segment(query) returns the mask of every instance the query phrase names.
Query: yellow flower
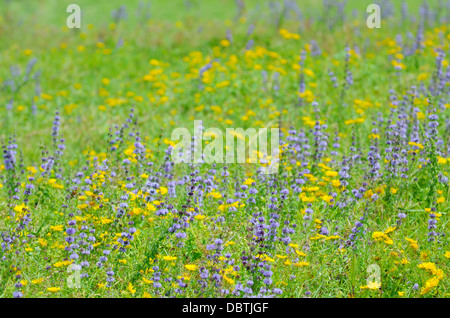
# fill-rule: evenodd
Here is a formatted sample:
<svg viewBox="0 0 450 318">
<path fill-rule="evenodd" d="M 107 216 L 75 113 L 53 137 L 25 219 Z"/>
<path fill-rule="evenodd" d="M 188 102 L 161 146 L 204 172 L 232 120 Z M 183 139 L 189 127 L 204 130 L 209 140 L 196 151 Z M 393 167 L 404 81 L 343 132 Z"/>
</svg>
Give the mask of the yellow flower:
<svg viewBox="0 0 450 318">
<path fill-rule="evenodd" d="M 439 282 L 439 279 L 436 277 L 430 278 L 432 279 L 427 280 L 424 287 L 422 287 L 421 292 L 420 294 L 423 295 L 427 293 L 433 288 L 437 286 Z"/>
<path fill-rule="evenodd" d="M 236 282 L 234 280 L 230 278 L 225 275 L 223 277 L 225 281 L 226 281 L 230 284 L 234 284 Z"/>
<path fill-rule="evenodd" d="M 207 196 L 211 196 L 216 199 L 218 199 L 222 198 L 222 197 L 221 193 L 214 191 L 215 192 L 208 193 Z"/>
<path fill-rule="evenodd" d="M 334 187 L 336 187 L 336 188 L 341 186 L 340 180 L 336 179 L 334 180 L 331 181 L 331 182 Z"/>
<path fill-rule="evenodd" d="M 279 33 L 283 38 L 288 39 L 293 39 L 297 40 L 300 39 L 300 35 L 293 33 L 292 33 L 285 29 L 279 29 Z"/>
<path fill-rule="evenodd" d="M 384 233 L 387 234 L 394 231 L 396 228 L 397 227 L 390 227 L 386 230 L 385 231 Z"/>
<path fill-rule="evenodd" d="M 385 241 L 384 239 L 384 243 L 389 244 L 387 245 L 392 245 L 393 244 L 393 240 L 389 238 L 388 237 Z"/>
<path fill-rule="evenodd" d="M 307 255 L 303 252 L 296 250 L 295 249 L 295 253 L 300 256 L 305 256 Z"/>
<path fill-rule="evenodd" d="M 226 80 L 216 84 L 216 88 L 221 88 L 226 87 L 230 85 L 230 81 Z"/>
<path fill-rule="evenodd" d="M 427 263 L 422 263 L 418 265 L 419 268 L 424 269 L 425 269 L 432 274 L 436 276 L 438 280 L 443 278 L 444 274 L 443 270 L 439 269 L 437 269 L 434 263 L 430 262 L 425 262 Z"/>
<path fill-rule="evenodd" d="M 450 258 L 450 251 L 446 251 L 447 252 L 443 255 L 447 258 Z"/>
<path fill-rule="evenodd" d="M 331 199 L 332 201 L 333 197 L 329 195 L 324 195 L 323 197 L 322 195 L 322 200 L 323 200 L 328 203 L 331 204 Z"/>
<path fill-rule="evenodd" d="M 381 283 L 379 283 L 375 281 L 376 282 L 369 282 L 366 286 L 362 286 L 359 288 L 364 289 L 368 289 L 375 290 L 380 288 L 381 287 Z"/>
<path fill-rule="evenodd" d="M 373 232 L 372 237 L 372 238 L 378 241 L 379 240 L 380 240 L 386 236 L 384 232 L 377 231 Z"/>
<path fill-rule="evenodd" d="M 59 287 L 50 287 L 46 289 L 51 292 L 56 292 L 62 289 Z"/>
<path fill-rule="evenodd" d="M 427 79 L 428 75 L 427 73 L 421 73 L 417 76 L 417 80 L 420 81 L 422 81 L 426 79 Z"/>
<path fill-rule="evenodd" d="M 28 210 L 28 209 L 25 204 L 22 204 L 14 207 L 14 211 L 19 212 L 23 212 Z"/>
<path fill-rule="evenodd" d="M 417 241 L 414 240 L 406 237 L 405 239 L 410 243 L 410 247 L 412 247 L 414 249 L 418 249 L 418 246 Z"/>
<path fill-rule="evenodd" d="M 297 267 L 305 267 L 309 265 L 311 263 L 307 262 L 299 262 L 292 264 Z"/>
<path fill-rule="evenodd" d="M 376 241 L 381 241 L 383 240 L 385 244 L 391 245 L 393 244 L 393 240 L 388 237 L 384 232 L 376 231 L 374 233 L 373 231 L 372 238 Z M 391 228 L 386 231 L 392 231 L 393 229 Z"/>
<path fill-rule="evenodd" d="M 177 259 L 177 257 L 169 256 L 163 256 L 162 259 L 167 261 L 171 261 Z"/>
<path fill-rule="evenodd" d="M 169 190 L 165 187 L 161 187 L 156 191 L 162 195 L 166 194 L 168 191 Z"/>
<path fill-rule="evenodd" d="M 31 166 L 30 166 L 26 168 L 26 170 L 33 174 L 34 174 L 38 171 L 37 170 L 35 167 Z"/>
<path fill-rule="evenodd" d="M 244 182 L 244 185 L 252 185 L 255 181 L 255 180 L 251 178 L 247 178 Z"/>
<path fill-rule="evenodd" d="M 186 266 L 185 264 L 185 268 L 191 271 L 194 271 L 198 269 L 198 266 L 196 265 L 187 264 Z"/>
<path fill-rule="evenodd" d="M 53 99 L 52 95 L 47 94 L 43 93 L 41 94 L 41 98 L 42 98 L 46 100 L 51 100 Z"/>
<path fill-rule="evenodd" d="M 230 42 L 228 40 L 224 39 L 225 40 L 221 40 L 220 44 L 225 47 L 226 47 L 230 46 Z"/>
<path fill-rule="evenodd" d="M 338 176 L 338 172 L 334 171 L 327 171 L 325 172 L 326 176 L 330 177 L 334 177 Z"/>
<path fill-rule="evenodd" d="M 38 241 L 41 246 L 47 246 L 48 243 L 47 242 L 45 239 L 39 238 Z"/>
<path fill-rule="evenodd" d="M 401 264 L 407 264 L 410 262 L 405 258 L 403 258 L 401 262 Z"/>
<path fill-rule="evenodd" d="M 43 280 L 43 278 L 41 278 L 37 279 L 31 280 L 32 284 L 40 284 Z"/>
<path fill-rule="evenodd" d="M 103 217 L 101 219 L 101 223 L 104 224 L 108 224 L 113 222 L 113 220 Z"/>
<path fill-rule="evenodd" d="M 131 282 L 128 284 L 128 290 L 131 294 L 135 294 L 136 292 L 136 288 L 135 290 Z"/>
</svg>

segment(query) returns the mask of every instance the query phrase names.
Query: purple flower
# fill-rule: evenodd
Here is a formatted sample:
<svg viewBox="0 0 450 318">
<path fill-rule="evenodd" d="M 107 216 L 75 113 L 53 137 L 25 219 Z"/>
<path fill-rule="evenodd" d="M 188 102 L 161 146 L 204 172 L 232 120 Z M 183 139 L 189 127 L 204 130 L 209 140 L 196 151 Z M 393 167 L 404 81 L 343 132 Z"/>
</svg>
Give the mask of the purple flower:
<svg viewBox="0 0 450 318">
<path fill-rule="evenodd" d="M 328 229 L 326 228 L 328 227 L 322 227 L 320 230 L 320 234 L 324 235 L 328 235 L 329 233 Z"/>
<path fill-rule="evenodd" d="M 13 293 L 13 297 L 16 298 L 21 298 L 23 297 L 23 293 L 20 291 L 14 291 Z"/>
</svg>

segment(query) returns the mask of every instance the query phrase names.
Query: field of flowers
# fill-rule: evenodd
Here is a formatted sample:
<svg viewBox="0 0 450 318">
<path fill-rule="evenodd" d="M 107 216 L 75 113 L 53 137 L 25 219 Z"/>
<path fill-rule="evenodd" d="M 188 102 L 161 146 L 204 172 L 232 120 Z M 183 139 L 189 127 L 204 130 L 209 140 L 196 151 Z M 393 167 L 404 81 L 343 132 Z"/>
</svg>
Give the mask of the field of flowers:
<svg viewBox="0 0 450 318">
<path fill-rule="evenodd" d="M 0 297 L 340 297 L 413 298 L 450 296 L 450 217 L 450 1 L 356 1 L 258 1 L 254 0 L 96 1 L 80 0 L 81 28 L 67 28 L 67 6 L 74 1 L 47 0 L 43 1 L 3 1 L 0 5 L 0 132 L 2 155 L 0 166 Z M 194 119 L 203 121 L 203 128 L 280 128 L 280 165 L 276 174 L 261 173 L 272 158 L 259 156 L 259 163 L 174 163 L 172 155 L 178 143 L 170 137 L 175 128 L 186 127 L 193 133 Z M 366 7 L 377 2 L 381 9 L 381 28 L 368 28 Z M 236 142 L 247 138 L 235 132 Z"/>
</svg>

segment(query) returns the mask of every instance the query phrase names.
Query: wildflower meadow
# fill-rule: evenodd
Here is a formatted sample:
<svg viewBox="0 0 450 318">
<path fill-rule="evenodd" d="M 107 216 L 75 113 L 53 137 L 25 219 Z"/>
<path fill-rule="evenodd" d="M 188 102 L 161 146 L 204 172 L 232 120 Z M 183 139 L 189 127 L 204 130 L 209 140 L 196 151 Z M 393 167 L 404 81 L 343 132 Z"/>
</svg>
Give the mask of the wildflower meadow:
<svg viewBox="0 0 450 318">
<path fill-rule="evenodd" d="M 0 200 L 0 296 L 4 298 L 446 298 L 450 297 L 450 201 L 450 0 L 318 0 L 173 0 L 169 1 L 7 0 L 0 2 Z"/>
</svg>

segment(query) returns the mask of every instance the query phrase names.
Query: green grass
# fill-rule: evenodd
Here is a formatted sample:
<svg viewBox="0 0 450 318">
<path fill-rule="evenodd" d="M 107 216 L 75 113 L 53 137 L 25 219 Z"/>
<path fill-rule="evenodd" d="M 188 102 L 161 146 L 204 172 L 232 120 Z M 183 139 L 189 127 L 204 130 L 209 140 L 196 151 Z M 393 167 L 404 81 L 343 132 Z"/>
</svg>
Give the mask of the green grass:
<svg viewBox="0 0 450 318">
<path fill-rule="evenodd" d="M 29 1 L 4 1 L 0 5 L 0 108 L 0 136 L 6 144 L 13 135 L 18 145 L 18 161 L 13 173 L 0 164 L 0 231 L 25 238 L 30 233 L 34 236 L 1 252 L 0 275 L 1 297 L 11 297 L 19 289 L 25 297 L 140 297 L 144 296 L 221 297 L 221 289 L 233 290 L 238 282 L 254 281 L 253 291 L 256 295 L 264 284 L 259 273 L 246 268 L 241 261 L 243 251 L 254 256 L 260 251 L 270 257 L 264 263 L 271 265 L 273 283 L 271 288 L 282 288 L 282 297 L 303 297 L 308 290 L 313 297 L 402 297 L 449 297 L 449 184 L 439 182 L 437 174 L 448 176 L 450 160 L 448 150 L 448 93 L 442 92 L 435 97 L 422 92 L 412 99 L 409 91 L 412 86 L 428 85 L 436 72 L 435 48 L 449 49 L 450 29 L 444 24 L 425 24 L 424 47 L 414 54 L 400 58 L 405 67 L 397 74 L 391 62 L 397 51 L 396 36 L 400 35 L 410 48 L 418 28 L 418 20 L 401 22 L 399 1 L 395 1 L 396 15 L 382 21 L 382 29 L 367 29 L 362 13 L 371 1 L 349 1 L 346 7 L 347 21 L 328 28 L 329 20 L 322 20 L 323 8 L 321 1 L 297 1 L 304 19 L 300 20 L 289 14 L 276 24 L 279 14 L 270 10 L 267 1 L 245 1 L 246 11 L 239 17 L 235 1 L 151 1 L 150 20 L 137 17 L 138 1 L 127 1 L 128 20 L 113 24 L 111 11 L 120 7 L 122 1 L 78 1 L 83 13 L 81 30 L 65 28 L 66 8 L 72 1 Z M 142 174 L 156 176 L 156 171 L 162 171 L 164 156 L 173 129 L 183 126 L 193 131 L 193 121 L 202 119 L 205 127 L 281 127 L 286 137 L 291 126 L 305 130 L 313 153 L 316 149 L 310 129 L 314 129 L 316 117 L 327 125 L 328 147 L 332 146 L 337 131 L 340 137 L 339 155 L 333 157 L 328 150 L 321 161 L 307 155 L 312 177 L 305 177 L 302 193 L 312 199 L 312 220 L 303 220 L 308 201 L 298 193 L 293 193 L 291 186 L 302 170 L 298 153 L 284 153 L 281 172 L 276 176 L 277 191 L 286 188 L 291 190 L 280 209 L 279 236 L 285 220 L 297 225 L 290 247 L 277 240 L 270 249 L 254 241 L 250 221 L 253 213 L 261 212 L 267 224 L 270 217 L 269 201 L 271 188 L 252 165 L 229 164 L 229 179 L 221 177 L 223 165 L 218 164 L 214 182 L 223 198 L 202 195 L 197 188 L 194 195 L 203 196 L 203 206 L 190 199 L 184 185 L 177 185 L 177 198 L 160 192 L 151 199 L 156 210 L 162 202 L 188 214 L 190 218 L 183 247 L 176 246 L 178 241 L 168 230 L 174 222 L 174 215 L 162 217 L 147 207 L 144 193 L 129 201 L 124 218 L 115 217 L 122 195 L 132 192 L 123 187 L 135 181 L 134 189 L 143 189 L 146 181 Z M 75 218 L 95 230 L 97 245 L 90 254 L 80 257 L 90 263 L 80 289 L 67 288 L 67 265 L 55 266 L 71 256 L 64 250 L 67 222 Z M 386 160 L 387 119 L 401 123 L 396 112 L 407 112 L 406 124 L 408 137 L 400 141 L 398 147 L 407 153 L 408 178 L 392 177 Z M 55 153 L 50 131 L 56 110 L 62 115 L 60 133 L 65 139 L 66 148 L 60 162 L 64 179 L 57 178 L 56 171 L 41 177 L 41 158 Z M 106 281 L 105 268 L 99 269 L 95 265 L 104 250 L 117 243 L 114 234 L 126 231 L 130 220 L 138 231 L 126 253 L 112 251 L 106 266 L 114 270 L 116 280 L 111 288 L 101 287 Z M 17 65 L 23 73 L 31 58 L 38 59 L 31 74 L 40 71 L 41 94 L 37 97 L 32 77 L 16 92 L 5 85 L 11 77 L 10 67 Z M 249 176 L 256 180 L 256 203 L 238 207 L 232 212 L 220 200 L 231 198 Z M 377 124 L 383 178 L 368 178 L 367 150 L 374 143 L 372 122 L 382 116 L 385 122 Z M 423 133 L 428 121 L 428 96 L 439 117 L 438 137 L 443 141 L 439 156 Z M 343 158 L 360 152 L 364 153 L 361 162 L 355 161 L 347 188 L 333 185 L 332 179 L 344 181 L 341 176 L 327 177 L 326 170 L 340 171 Z M 110 151 L 109 128 L 123 124 L 133 107 L 136 119 L 115 152 Z M 31 175 L 36 176 L 35 187 L 26 206 L 32 221 L 24 230 L 17 229 L 22 211 L 13 209 L 22 204 L 24 187 Z M 233 241 L 222 250 L 241 268 L 233 271 L 225 258 L 214 262 L 205 256 L 213 254 L 206 247 L 220 237 L 225 243 Z M 135 139 L 127 134 L 139 131 L 149 152 L 125 169 L 122 160 L 131 156 Z M 361 188 L 365 182 L 364 197 L 341 208 L 324 203 L 326 196 L 334 192 L 339 200 L 352 196 L 351 190 Z M 200 286 L 199 271 L 186 268 L 188 264 L 220 271 L 221 281 L 217 288 L 210 280 L 207 287 Z M 435 232 L 447 234 L 432 242 L 427 242 L 429 207 L 440 213 Z M 346 44 L 353 49 L 349 67 L 355 83 L 342 95 Z M 370 264 L 378 264 L 381 270 L 381 288 L 365 289 Z M 416 155 L 428 164 L 413 159 L 411 140 L 415 122 L 420 126 L 420 144 L 425 147 Z M 364 213 L 364 231 L 356 238 L 354 249 L 346 244 L 354 224 Z M 315 40 L 322 53 L 314 57 L 309 50 L 303 70 L 297 70 L 300 54 Z M 81 170 L 91 177 L 93 185 L 73 190 L 75 174 Z M 299 78 L 303 75 L 307 89 L 313 97 L 298 105 Z M 199 69 L 213 59 L 217 62 L 200 89 Z M 160 292 L 147 280 L 154 280 L 152 269 L 157 264 L 160 268 L 163 286 Z M 184 293 L 177 295 L 172 284 L 180 276 L 189 277 Z M 96 164 L 106 158 L 110 161 L 105 180 L 97 180 L 100 173 Z M 177 180 L 191 171 L 187 165 L 175 165 L 172 175 Z M 335 231 L 340 238 L 324 240 L 316 235 L 325 225 L 331 237 Z M 394 228 L 387 235 L 393 242 L 375 239 L 372 233 Z M 300 35 L 300 40 L 282 38 L 278 27 Z M 159 191 L 166 189 L 171 178 L 164 174 L 159 177 Z M 416 17 L 421 1 L 408 1 L 408 8 Z M 422 294 L 427 281 L 440 276 L 438 284 Z M 328 74 L 331 69 L 341 85 L 334 89 Z M 392 108 L 390 94 L 406 104 Z M 234 41 L 228 46 L 222 45 L 229 29 Z M 275 72 L 279 73 L 279 93 L 273 90 Z M 197 167 L 204 176 L 211 168 L 210 164 Z M 20 189 L 20 200 L 12 199 L 11 190 Z M 249 39 L 254 39 L 253 49 L 246 53 L 245 47 Z M 429 271 L 417 266 L 427 262 L 435 264 Z M 397 224 L 399 211 L 408 214 L 401 224 Z M 28 284 L 15 289 L 14 284 L 22 279 Z M 406 238 L 418 241 L 418 249 L 413 248 Z M 246 33 L 252 23 L 256 27 L 249 38 Z M 226 218 L 223 223 L 212 222 L 218 215 Z M 313 99 L 319 103 L 319 111 L 314 113 Z M 373 202 L 370 196 L 378 191 L 379 199 Z M 11 110 L 5 109 L 11 98 L 14 102 Z M 436 10 L 438 1 L 430 1 L 431 8 Z M 164 255 L 176 257 L 173 261 L 163 260 Z M 350 16 L 354 8 L 360 14 L 356 17 Z M 33 166 L 38 172 L 26 171 Z M 267 71 L 267 82 L 261 73 Z M 102 223 L 102 218 L 115 222 Z M 62 288 L 53 293 L 51 287 Z M 54 230 L 60 224 L 63 231 Z M 417 282 L 419 290 L 411 288 Z"/>
</svg>

